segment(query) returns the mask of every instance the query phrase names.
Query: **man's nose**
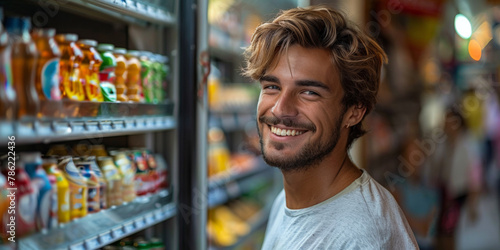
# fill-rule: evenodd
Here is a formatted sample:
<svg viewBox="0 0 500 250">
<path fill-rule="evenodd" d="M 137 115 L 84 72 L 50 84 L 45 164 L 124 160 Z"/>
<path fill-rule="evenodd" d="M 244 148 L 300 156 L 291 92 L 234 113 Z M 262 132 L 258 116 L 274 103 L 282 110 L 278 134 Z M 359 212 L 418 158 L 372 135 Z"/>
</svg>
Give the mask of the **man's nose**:
<svg viewBox="0 0 500 250">
<path fill-rule="evenodd" d="M 285 92 L 281 92 L 279 96 L 278 96 L 274 105 L 271 111 L 276 117 L 293 117 L 297 115 L 298 114 L 297 107 L 297 101 L 293 94 L 291 93 Z"/>
</svg>

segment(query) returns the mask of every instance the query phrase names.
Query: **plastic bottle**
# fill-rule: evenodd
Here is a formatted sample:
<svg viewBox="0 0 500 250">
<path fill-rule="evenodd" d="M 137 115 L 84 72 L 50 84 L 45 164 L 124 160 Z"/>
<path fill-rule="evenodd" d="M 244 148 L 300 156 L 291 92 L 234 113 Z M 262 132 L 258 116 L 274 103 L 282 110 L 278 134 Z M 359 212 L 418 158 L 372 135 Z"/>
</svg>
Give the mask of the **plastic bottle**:
<svg viewBox="0 0 500 250">
<path fill-rule="evenodd" d="M 16 91 L 17 99 L 17 118 L 30 120 L 35 119 L 39 111 L 39 100 L 35 86 L 35 81 L 36 65 L 38 57 L 38 52 L 35 44 L 31 38 L 29 31 L 31 27 L 30 18 L 28 17 L 8 17 L 5 22 L 7 30 L 9 34 L 12 46 L 12 53 L 11 57 L 13 78 L 13 85 Z"/>
<path fill-rule="evenodd" d="M 71 220 L 70 211 L 70 196 L 69 183 L 62 172 L 62 171 L 57 168 L 57 159 L 54 157 L 44 157 L 42 165 L 49 176 L 51 175 L 55 176 L 56 183 L 57 203 L 57 213 L 58 223 L 67 223 Z"/>
<path fill-rule="evenodd" d="M 99 199 L 100 209 L 104 209 L 108 208 L 108 200 L 107 196 L 108 192 L 108 188 L 106 180 L 104 175 L 99 167 L 95 156 L 86 156 L 81 158 L 85 159 L 83 160 L 90 162 L 92 171 L 95 173 L 98 178 L 99 182 L 99 195 L 100 195 Z"/>
<path fill-rule="evenodd" d="M 31 34 L 34 41 L 40 54 L 38 61 L 35 82 L 36 89 L 40 100 L 61 100 L 61 95 L 59 81 L 59 66 L 61 54 L 57 44 L 54 39 L 55 29 L 34 29 Z"/>
<path fill-rule="evenodd" d="M 14 89 L 11 65 L 11 47 L 9 43 L 9 37 L 7 33 L 2 24 L 3 18 L 3 12 L 0 7 L 0 88 L 4 91 L 0 91 L 0 120 L 4 119 L 7 120 L 13 120 L 16 115 L 16 108 L 15 104 L 16 98 L 16 94 Z"/>
<path fill-rule="evenodd" d="M 122 48 L 115 48 L 113 51 L 114 55 L 116 59 L 116 65 L 115 74 L 116 78 L 114 83 L 116 88 L 117 94 L 117 101 L 122 102 L 126 102 L 129 100 L 127 96 L 126 76 L 128 64 L 125 55 L 127 53 L 126 49 Z"/>
<path fill-rule="evenodd" d="M 141 150 L 136 149 L 127 151 L 127 156 L 128 154 L 129 159 L 135 163 L 135 176 L 134 180 L 135 184 L 135 188 L 137 196 L 142 196 L 148 194 L 151 190 L 150 170 L 147 164 L 146 159 L 143 155 Z"/>
<path fill-rule="evenodd" d="M 101 156 L 96 159 L 105 179 L 107 184 L 107 200 L 108 206 L 117 206 L 123 204 L 123 196 L 122 177 L 118 169 L 113 161 L 113 158 L 108 156 Z"/>
<path fill-rule="evenodd" d="M 14 212 L 8 215 L 11 215 L 15 214 L 15 223 L 13 231 L 16 239 L 27 235 L 35 231 L 35 222 L 37 202 L 37 195 L 33 187 L 30 179 L 27 173 L 26 173 L 24 164 L 16 156 L 15 165 L 16 166 L 8 164 L 8 162 L 4 162 L 2 169 L 2 174 L 5 176 L 11 176 L 8 172 L 13 172 L 15 177 L 13 186 L 7 185 L 10 188 L 16 188 L 15 190 L 9 191 L 10 198 L 14 196 L 15 204 L 15 208 L 11 209 Z M 10 231 L 11 228 L 9 219 L 7 224 L 3 224 L 0 226 L 7 226 Z M 7 235 L 12 236 L 12 233 Z"/>
<path fill-rule="evenodd" d="M 125 151 L 121 151 L 115 150 L 117 151 L 110 151 L 110 155 L 112 156 L 116 166 L 122 176 L 122 192 L 123 190 L 122 196 L 123 202 L 129 202 L 133 201 L 136 197 L 136 192 L 134 178 L 135 180 L 135 168 L 133 167 L 132 162 L 126 155 Z"/>
<path fill-rule="evenodd" d="M 101 91 L 99 77 L 99 73 L 100 67 L 103 61 L 101 57 L 95 48 L 97 45 L 97 41 L 88 39 L 78 40 L 77 44 L 82 51 L 84 56 L 80 68 L 83 76 L 84 82 L 83 84 L 87 101 L 93 101 L 102 102 L 103 100 L 103 96 Z"/>
<path fill-rule="evenodd" d="M 49 172 L 47 168 L 46 167 L 46 160 L 42 158 L 42 168 L 45 172 L 50 182 L 50 184 L 52 188 L 51 192 L 50 203 L 51 207 L 49 213 L 49 218 L 48 227 L 49 229 L 56 228 L 58 225 L 58 196 L 57 181 L 57 177 L 53 172 Z M 54 164 L 53 166 L 55 167 L 58 165 Z"/>
<path fill-rule="evenodd" d="M 143 98 L 146 103 L 153 103 L 154 99 L 153 90 L 154 92 L 153 85 L 153 78 L 152 80 L 153 72 L 152 63 L 150 57 L 152 56 L 151 52 L 145 51 L 141 51 L 139 59 L 141 64 L 141 78 L 142 94 Z"/>
<path fill-rule="evenodd" d="M 83 53 L 75 43 L 78 39 L 77 34 L 59 34 L 55 36 L 56 43 L 57 41 L 61 53 L 60 64 L 60 85 L 61 95 L 63 99 L 68 99 L 81 101 L 85 99 L 85 95 L 80 67 L 83 57 Z"/>
<path fill-rule="evenodd" d="M 169 188 L 170 184 L 169 175 L 169 171 L 168 166 L 165 160 L 161 154 L 154 154 L 155 160 L 157 164 L 158 180 L 158 188 L 160 189 L 164 189 Z"/>
<path fill-rule="evenodd" d="M 116 59 L 113 53 L 114 45 L 110 44 L 99 44 L 97 47 L 97 51 L 98 51 L 103 61 L 100 67 L 99 75 L 101 91 L 103 94 L 104 101 L 116 102 L 117 100 L 116 89 L 114 83 L 116 78 L 115 73 L 116 66 L 117 64 Z"/>
<path fill-rule="evenodd" d="M 143 99 L 141 97 L 142 90 L 141 81 L 141 64 L 138 58 L 140 54 L 139 51 L 129 50 L 125 56 L 126 56 L 128 66 L 127 69 L 126 83 L 127 89 L 127 96 L 129 101 L 136 102 L 143 102 Z"/>
<path fill-rule="evenodd" d="M 93 170 L 91 164 L 91 162 L 79 157 L 74 157 L 73 159 L 76 167 L 85 180 L 88 189 L 87 204 L 87 210 L 89 214 L 99 212 L 100 210 L 100 191 L 99 178 Z"/>
<path fill-rule="evenodd" d="M 158 72 L 158 79 L 159 85 L 158 87 L 160 90 L 157 98 L 159 103 L 165 101 L 166 97 L 166 90 L 168 86 L 168 77 L 170 73 L 170 69 L 168 65 L 167 66 L 168 61 L 168 57 L 166 56 L 161 55 L 157 58 L 159 58 L 159 65 L 156 67 L 159 67 Z"/>
<path fill-rule="evenodd" d="M 38 195 L 37 199 L 36 214 L 35 223 L 36 221 L 36 229 L 40 230 L 49 228 L 49 225 L 52 220 L 51 216 L 51 210 L 53 210 L 53 206 L 57 207 L 57 202 L 54 204 L 51 202 L 53 197 L 53 191 L 52 186 L 48 177 L 45 171 L 42 167 L 42 161 L 40 152 L 27 152 L 21 154 L 21 160 L 24 162 L 26 171 L 31 180 L 32 185 L 35 191 Z"/>
<path fill-rule="evenodd" d="M 64 156 L 58 159 L 58 167 L 64 174 L 69 184 L 70 196 L 70 216 L 71 220 L 84 217 L 87 215 L 87 204 L 88 190 L 85 178 L 81 175 L 79 170 L 76 167 L 71 156 Z"/>
</svg>

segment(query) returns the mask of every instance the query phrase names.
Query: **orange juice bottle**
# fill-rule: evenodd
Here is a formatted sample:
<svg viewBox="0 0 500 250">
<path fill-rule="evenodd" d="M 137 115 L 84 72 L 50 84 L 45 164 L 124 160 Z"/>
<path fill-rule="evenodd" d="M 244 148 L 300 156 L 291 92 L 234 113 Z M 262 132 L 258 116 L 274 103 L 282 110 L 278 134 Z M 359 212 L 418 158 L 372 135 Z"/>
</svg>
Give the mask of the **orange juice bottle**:
<svg viewBox="0 0 500 250">
<path fill-rule="evenodd" d="M 142 90 L 141 85 L 141 64 L 139 60 L 140 53 L 139 51 L 129 50 L 125 56 L 127 60 L 128 65 L 126 78 L 127 94 L 129 101 L 136 102 L 142 102 L 141 95 Z"/>
<path fill-rule="evenodd" d="M 35 79 L 35 86 L 40 100 L 61 100 L 61 95 L 59 83 L 59 69 L 60 51 L 54 39 L 55 29 L 34 29 L 32 32 L 32 37 L 40 54 L 40 58 L 38 60 L 37 71 Z"/>
<path fill-rule="evenodd" d="M 57 159 L 54 157 L 47 157 L 43 159 L 43 165 L 42 165 L 46 172 L 50 175 L 54 175 L 56 179 L 57 201 L 57 217 L 59 223 L 67 223 L 71 220 L 70 213 L 70 196 L 69 183 L 62 172 L 57 167 Z"/>
<path fill-rule="evenodd" d="M 101 57 L 95 48 L 97 45 L 97 41 L 93 40 L 85 39 L 83 40 L 79 40 L 77 43 L 84 55 L 80 68 L 83 76 L 84 82 L 83 86 L 85 91 L 86 100 L 92 101 L 103 102 L 103 97 L 101 91 L 99 77 L 99 73 L 100 67 L 103 61 Z"/>
<path fill-rule="evenodd" d="M 14 119 L 16 113 L 15 108 L 16 95 L 13 84 L 11 65 L 11 47 L 8 40 L 9 38 L 7 33 L 3 27 L 1 23 L 3 20 L 3 13 L 4 12 L 0 11 L 0 75 L 0 88 L 4 91 L 0 91 L 0 120 L 4 119 L 9 120 Z"/>
<path fill-rule="evenodd" d="M 35 44 L 31 38 L 29 31 L 31 27 L 30 18 L 28 17 L 10 17 L 6 19 L 6 27 L 10 37 L 12 46 L 12 53 L 11 57 L 12 63 L 13 81 L 13 85 L 16 91 L 18 108 L 17 109 L 17 118 L 24 118 L 33 119 L 38 115 L 39 107 L 39 101 L 35 86 L 35 80 L 36 64 L 38 56 L 38 52 Z"/>
<path fill-rule="evenodd" d="M 128 100 L 127 94 L 126 77 L 126 73 L 128 65 L 127 60 L 125 57 L 126 51 L 127 53 L 126 49 L 122 48 L 115 48 L 113 52 L 116 59 L 116 65 L 115 74 L 116 76 L 115 81 L 115 85 L 117 93 L 117 101 L 123 102 L 127 102 Z"/>
<path fill-rule="evenodd" d="M 69 184 L 70 196 L 70 216 L 71 220 L 84 217 L 87 215 L 87 205 L 88 189 L 87 185 L 86 180 L 81 174 L 74 163 L 72 156 L 65 156 L 58 159 L 58 167 L 64 174 Z"/>
<path fill-rule="evenodd" d="M 60 86 L 61 94 L 62 98 L 81 101 L 85 99 L 85 93 L 83 88 L 80 70 L 80 65 L 83 59 L 83 54 L 79 47 L 74 43 L 78 40 L 78 36 L 75 34 L 59 34 L 55 36 L 56 43 L 57 41 L 61 53 L 60 64 Z"/>
</svg>

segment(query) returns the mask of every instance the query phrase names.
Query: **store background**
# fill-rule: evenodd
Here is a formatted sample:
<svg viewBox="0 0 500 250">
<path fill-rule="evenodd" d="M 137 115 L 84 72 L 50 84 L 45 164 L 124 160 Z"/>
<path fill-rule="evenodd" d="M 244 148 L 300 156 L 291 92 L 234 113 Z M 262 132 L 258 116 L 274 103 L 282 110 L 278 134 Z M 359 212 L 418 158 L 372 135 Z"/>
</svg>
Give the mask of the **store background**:
<svg viewBox="0 0 500 250">
<path fill-rule="evenodd" d="M 242 57 L 243 48 L 248 45 L 252 32 L 258 24 L 273 17 L 278 9 L 285 9 L 290 6 L 306 6 L 312 4 L 325 4 L 338 8 L 380 43 L 388 55 L 390 61 L 384 68 L 376 109 L 363 121 L 370 132 L 356 142 L 350 152 L 353 160 L 396 196 L 417 234 L 422 248 L 431 241 L 436 249 L 474 249 L 498 249 L 500 245 L 499 193 L 500 119 L 499 96 L 500 1 L 434 0 L 413 1 L 405 0 L 386 0 L 370 1 L 356 0 L 264 1 L 210 0 L 208 8 L 209 40 L 212 70 L 208 81 L 209 113 L 209 130 L 217 134 L 222 130 L 225 137 L 224 142 L 234 158 L 250 152 L 258 155 L 255 127 L 255 109 L 258 92 L 258 86 L 241 77 Z M 453 187 L 454 193 L 445 193 L 453 197 L 465 197 L 463 205 L 454 211 L 460 211 L 454 237 L 442 237 L 438 230 L 442 213 L 446 207 L 443 186 Z M 214 230 L 225 231 L 213 225 L 219 216 L 209 213 L 209 239 L 212 246 L 222 245 Z M 450 119 L 445 129 L 446 112 L 450 107 L 464 118 L 465 126 L 463 130 L 458 127 L 457 118 Z M 256 241 L 251 246 L 258 246 L 265 229 L 261 229 Z M 260 203 L 269 204 L 267 200 L 260 198 Z M 209 143 L 209 148 L 220 145 Z M 459 135 L 453 140 L 456 131 Z"/>
<path fill-rule="evenodd" d="M 259 91 L 258 85 L 241 76 L 243 47 L 247 46 L 256 26 L 274 16 L 282 9 L 315 4 L 326 4 L 344 11 L 348 17 L 377 40 L 388 54 L 389 62 L 384 68 L 376 109 L 363 121 L 370 132 L 357 141 L 350 152 L 353 160 L 398 197 L 407 216 L 413 216 L 412 224 L 422 244 L 440 238 L 436 249 L 450 249 L 450 241 L 455 243 L 456 249 L 498 249 L 500 245 L 499 191 L 500 183 L 500 115 L 499 100 L 500 0 L 374 0 L 211 0 L 153 1 L 131 0 L 124 1 L 92 0 L 47 1 L 42 4 L 35 0 L 4 1 L 0 2 L 6 15 L 23 15 L 33 17 L 44 13 L 48 17 L 44 27 L 57 27 L 57 33 L 75 32 L 82 38 L 89 38 L 129 49 L 147 50 L 168 56 L 171 69 L 167 91 L 169 103 L 155 106 L 158 113 L 151 117 L 137 116 L 122 116 L 79 117 L 73 127 L 86 126 L 96 130 L 90 133 L 45 134 L 29 133 L 19 137 L 17 151 L 45 151 L 55 143 L 64 143 L 71 146 L 79 142 L 104 145 L 108 147 L 144 147 L 162 156 L 170 168 L 171 187 L 168 199 L 156 196 L 144 203 L 144 209 L 137 211 L 126 205 L 115 212 L 128 211 L 102 220 L 102 227 L 96 228 L 94 224 L 107 213 L 74 222 L 71 227 L 83 234 L 64 234 L 65 228 L 32 235 L 21 240 L 21 244 L 32 244 L 40 249 L 44 246 L 85 249 L 111 244 L 107 235 L 117 242 L 131 243 L 124 240 L 161 238 L 167 249 L 259 249 L 263 239 L 271 203 L 282 187 L 281 174 L 261 161 L 255 123 L 256 103 Z M 453 183 L 457 189 L 456 195 L 467 197 L 459 215 L 454 239 L 438 237 L 437 226 L 443 206 L 441 189 L 445 183 Z M 465 119 L 466 128 L 457 140 L 450 139 L 458 130 L 456 118 L 451 120 L 445 130 L 445 112 L 449 106 Z M 146 14 L 150 4 L 165 12 L 159 21 Z M 134 128 L 107 128 L 108 120 L 133 124 Z M 16 123 L 0 120 L 2 138 L 11 134 L 6 128 Z M 141 110 L 141 105 L 123 106 L 133 111 Z M 63 239 L 67 242 L 47 243 L 45 239 Z M 444 177 L 451 174 L 454 181 Z"/>
</svg>

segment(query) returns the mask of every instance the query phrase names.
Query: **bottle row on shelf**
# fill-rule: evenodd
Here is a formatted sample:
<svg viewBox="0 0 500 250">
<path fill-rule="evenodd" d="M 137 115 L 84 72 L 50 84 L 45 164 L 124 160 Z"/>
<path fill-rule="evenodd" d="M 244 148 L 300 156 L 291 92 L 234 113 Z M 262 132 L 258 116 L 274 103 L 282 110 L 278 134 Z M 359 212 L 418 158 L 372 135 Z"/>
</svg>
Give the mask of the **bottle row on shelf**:
<svg viewBox="0 0 500 250">
<path fill-rule="evenodd" d="M 106 102 L 163 103 L 166 99 L 167 80 L 169 76 L 168 58 L 163 55 L 156 54 L 146 51 L 128 50 L 124 48 L 115 48 L 113 44 L 100 43 L 91 39 L 79 39 L 77 34 L 56 34 L 56 30 L 51 28 L 31 30 L 31 22 L 29 17 L 7 17 L 5 21 L 5 29 L 0 23 L 0 85 L 3 90 L 0 94 L 0 120 L 13 120 L 41 116 L 40 109 L 40 102 L 47 100 L 57 101 L 64 99 L 77 101 Z"/>
<path fill-rule="evenodd" d="M 165 244 L 160 237 L 152 237 L 146 240 L 146 237 L 140 236 L 128 237 L 124 238 L 119 241 L 107 246 L 106 246 L 101 249 L 106 250 L 147 250 L 165 250 Z"/>
<path fill-rule="evenodd" d="M 96 145 L 76 144 L 71 151 L 64 145 L 53 145 L 44 156 L 39 152 L 23 152 L 16 156 L 9 153 L 2 157 L 2 165 L 0 179 L 1 192 L 0 197 L 0 242 L 7 243 L 10 236 L 23 237 L 36 231 L 49 230 L 94 213 L 131 202 L 138 196 L 145 196 L 169 188 L 168 175 L 168 169 L 164 159 L 159 154 L 153 154 L 148 150 L 143 148 L 106 150 L 103 145 Z"/>
</svg>

